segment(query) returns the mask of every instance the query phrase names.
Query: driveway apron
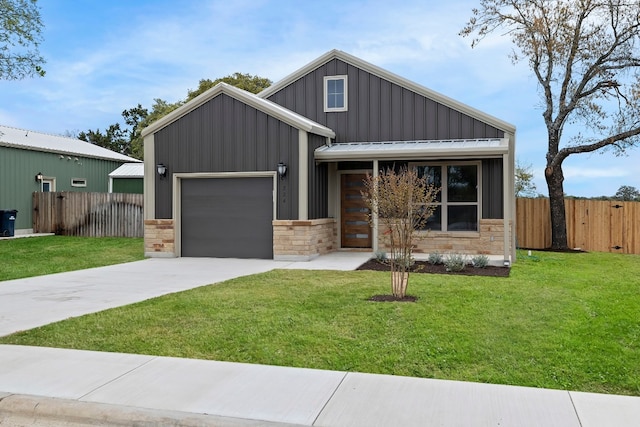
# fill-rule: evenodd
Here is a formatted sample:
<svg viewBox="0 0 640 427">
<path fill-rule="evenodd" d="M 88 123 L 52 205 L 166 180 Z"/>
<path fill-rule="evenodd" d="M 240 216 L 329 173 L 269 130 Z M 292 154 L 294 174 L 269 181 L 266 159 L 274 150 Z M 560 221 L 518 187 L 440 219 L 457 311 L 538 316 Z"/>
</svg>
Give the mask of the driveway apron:
<svg viewBox="0 0 640 427">
<path fill-rule="evenodd" d="M 174 258 L 150 258 L 142 261 L 64 273 L 0 282 L 0 337 L 19 331 L 29 329 L 65 319 L 137 302 L 151 298 L 194 288 L 242 276 L 269 271 L 275 268 L 283 268 L 292 263 L 252 259 Z"/>
</svg>

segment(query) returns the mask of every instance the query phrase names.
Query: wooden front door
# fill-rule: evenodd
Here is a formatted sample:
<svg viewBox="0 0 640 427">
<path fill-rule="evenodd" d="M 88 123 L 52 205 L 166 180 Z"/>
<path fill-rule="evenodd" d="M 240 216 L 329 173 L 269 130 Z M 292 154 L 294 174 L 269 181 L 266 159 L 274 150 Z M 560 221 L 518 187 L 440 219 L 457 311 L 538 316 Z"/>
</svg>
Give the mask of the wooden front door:
<svg viewBox="0 0 640 427">
<path fill-rule="evenodd" d="M 371 248 L 372 241 L 371 234 L 371 227 L 369 226 L 368 217 L 369 210 L 366 205 L 363 197 L 361 193 L 364 189 L 364 181 L 366 174 L 345 174 L 341 175 L 341 247 L 346 248 Z"/>
</svg>

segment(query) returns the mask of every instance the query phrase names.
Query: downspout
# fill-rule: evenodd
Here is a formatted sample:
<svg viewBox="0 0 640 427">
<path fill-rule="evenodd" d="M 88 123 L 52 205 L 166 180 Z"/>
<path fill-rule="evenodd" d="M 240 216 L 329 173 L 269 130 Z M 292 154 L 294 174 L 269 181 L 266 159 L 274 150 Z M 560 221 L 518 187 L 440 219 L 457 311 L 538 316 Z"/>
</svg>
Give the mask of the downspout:
<svg viewBox="0 0 640 427">
<path fill-rule="evenodd" d="M 308 220 L 308 133 L 303 130 L 299 130 L 299 149 L 298 166 L 299 170 L 298 183 L 298 220 Z"/>
</svg>

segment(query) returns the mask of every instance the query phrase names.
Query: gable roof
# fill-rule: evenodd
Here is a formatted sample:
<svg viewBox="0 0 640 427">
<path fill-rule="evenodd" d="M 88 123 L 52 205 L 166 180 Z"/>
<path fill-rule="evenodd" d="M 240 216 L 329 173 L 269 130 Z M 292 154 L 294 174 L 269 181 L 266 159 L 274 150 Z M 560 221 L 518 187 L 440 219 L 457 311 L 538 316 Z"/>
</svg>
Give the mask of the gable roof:
<svg viewBox="0 0 640 427">
<path fill-rule="evenodd" d="M 37 151 L 41 151 L 67 155 L 82 156 L 84 157 L 125 162 L 141 162 L 139 160 L 78 139 L 28 130 L 5 126 L 0 125 L 0 146 Z"/>
<path fill-rule="evenodd" d="M 221 82 L 200 95 L 147 127 L 142 132 L 143 137 L 158 131 L 209 101 L 219 95 L 224 94 L 229 96 L 252 107 L 284 122 L 295 128 L 326 137 L 335 138 L 335 133 L 330 129 L 322 125 L 270 101 L 261 98 L 253 94 L 223 82 Z"/>
<path fill-rule="evenodd" d="M 391 82 L 448 107 L 508 133 L 515 133 L 515 126 L 479 110 L 462 103 L 400 76 L 379 67 L 340 50 L 335 49 L 328 52 L 277 82 L 257 94 L 260 98 L 267 98 L 287 86 L 321 66 L 334 59 L 337 59 Z"/>
<path fill-rule="evenodd" d="M 114 178 L 144 178 L 144 163 L 140 162 L 138 163 L 127 163 L 123 164 L 109 174 L 109 177 Z"/>
</svg>

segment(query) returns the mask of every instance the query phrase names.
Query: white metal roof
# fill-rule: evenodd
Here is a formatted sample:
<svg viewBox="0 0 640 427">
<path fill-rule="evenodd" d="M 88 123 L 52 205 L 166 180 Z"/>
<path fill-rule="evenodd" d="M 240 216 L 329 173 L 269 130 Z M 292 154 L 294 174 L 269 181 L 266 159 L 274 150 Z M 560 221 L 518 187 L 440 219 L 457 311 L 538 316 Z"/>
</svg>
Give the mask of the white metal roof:
<svg viewBox="0 0 640 427">
<path fill-rule="evenodd" d="M 495 139 L 440 140 L 400 141 L 343 143 L 322 146 L 315 150 L 315 159 L 319 161 L 364 160 L 400 160 L 436 157 L 446 157 L 450 158 L 463 157 L 472 157 L 495 156 L 509 153 L 509 138 L 497 138 Z"/>
<path fill-rule="evenodd" d="M 259 97 L 251 93 L 228 84 L 221 82 L 210 89 L 143 129 L 141 135 L 144 137 L 159 130 L 177 120 L 222 93 L 253 107 L 294 127 L 299 129 L 326 137 L 335 138 L 335 134 L 333 130 L 281 106 L 275 103 Z"/>
<path fill-rule="evenodd" d="M 114 178 L 144 178 L 144 163 L 139 162 L 137 163 L 126 163 L 122 165 L 109 174 L 109 177 Z"/>
<path fill-rule="evenodd" d="M 0 146 L 4 146 L 29 150 L 50 152 L 54 153 L 110 160 L 130 162 L 140 162 L 139 160 L 78 139 L 5 126 L 0 125 Z"/>
</svg>

